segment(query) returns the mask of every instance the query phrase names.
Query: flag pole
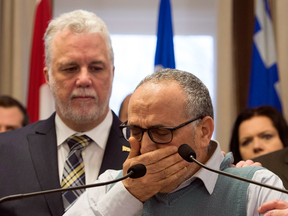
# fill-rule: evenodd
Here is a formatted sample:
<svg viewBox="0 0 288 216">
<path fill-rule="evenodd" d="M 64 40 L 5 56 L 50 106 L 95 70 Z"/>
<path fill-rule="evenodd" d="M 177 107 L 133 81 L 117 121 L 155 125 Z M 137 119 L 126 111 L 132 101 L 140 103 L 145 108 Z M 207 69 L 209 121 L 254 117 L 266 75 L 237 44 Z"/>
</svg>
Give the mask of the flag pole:
<svg viewBox="0 0 288 216">
<path fill-rule="evenodd" d="M 173 42 L 173 29 L 172 22 L 171 9 L 170 0 L 162 0 L 160 1 L 159 12 L 158 23 L 157 40 L 155 56 L 155 61 L 154 65 L 155 67 L 155 71 L 157 71 L 164 68 L 171 68 L 175 69 L 174 43 Z"/>
</svg>

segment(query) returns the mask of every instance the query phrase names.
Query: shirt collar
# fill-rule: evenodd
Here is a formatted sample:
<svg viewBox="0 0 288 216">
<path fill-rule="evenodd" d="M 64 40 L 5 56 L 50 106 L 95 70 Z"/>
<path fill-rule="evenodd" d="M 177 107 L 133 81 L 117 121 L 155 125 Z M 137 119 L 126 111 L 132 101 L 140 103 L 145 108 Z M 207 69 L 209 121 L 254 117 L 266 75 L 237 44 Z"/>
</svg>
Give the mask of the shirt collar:
<svg viewBox="0 0 288 216">
<path fill-rule="evenodd" d="M 56 128 L 57 146 L 59 146 L 65 142 L 68 137 L 75 134 L 77 135 L 81 135 L 85 134 L 88 136 L 97 144 L 103 149 L 105 149 L 108 137 L 112 123 L 113 119 L 112 111 L 110 110 L 109 109 L 108 113 L 103 121 L 96 127 L 89 131 L 84 132 L 78 132 L 73 130 L 66 125 L 61 119 L 57 113 L 56 112 L 55 123 Z"/>
<path fill-rule="evenodd" d="M 197 178 L 201 179 L 210 195 L 212 194 L 217 180 L 218 178 L 218 174 L 214 172 L 212 172 L 204 168 L 200 168 L 192 177 L 184 182 L 177 188 L 172 192 L 174 192 L 179 190 L 189 185 Z M 224 158 L 224 156 L 220 148 L 220 147 L 219 143 L 215 140 L 211 140 L 209 144 L 217 144 L 217 146 L 213 154 L 210 158 L 205 164 L 207 166 L 213 169 L 215 169 L 219 170 L 221 164 Z"/>
</svg>

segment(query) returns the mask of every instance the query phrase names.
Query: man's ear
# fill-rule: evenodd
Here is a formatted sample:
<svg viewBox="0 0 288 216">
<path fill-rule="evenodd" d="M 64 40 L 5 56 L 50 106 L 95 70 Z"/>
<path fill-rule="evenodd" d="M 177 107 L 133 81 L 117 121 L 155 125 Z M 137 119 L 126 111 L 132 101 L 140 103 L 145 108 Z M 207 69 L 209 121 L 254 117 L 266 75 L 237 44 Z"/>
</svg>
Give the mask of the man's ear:
<svg viewBox="0 0 288 216">
<path fill-rule="evenodd" d="M 204 141 L 203 143 L 207 143 L 209 144 L 211 138 L 214 130 L 214 122 L 212 118 L 208 116 L 207 116 L 205 117 L 201 120 L 201 121 L 198 126 L 200 131 L 200 139 Z"/>
<path fill-rule="evenodd" d="M 46 66 L 43 70 L 44 75 L 46 83 L 50 86 L 49 81 L 49 77 L 50 79 L 49 74 L 49 70 Z"/>
</svg>

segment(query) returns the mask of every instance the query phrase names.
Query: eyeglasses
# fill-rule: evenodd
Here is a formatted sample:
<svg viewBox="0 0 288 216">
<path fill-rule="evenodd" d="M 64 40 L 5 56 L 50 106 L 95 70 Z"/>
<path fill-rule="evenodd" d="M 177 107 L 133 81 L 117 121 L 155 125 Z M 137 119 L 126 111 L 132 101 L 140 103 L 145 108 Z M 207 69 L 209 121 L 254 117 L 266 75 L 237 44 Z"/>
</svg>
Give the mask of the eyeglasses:
<svg viewBox="0 0 288 216">
<path fill-rule="evenodd" d="M 143 136 L 145 131 L 147 131 L 150 138 L 154 143 L 162 144 L 166 144 L 172 141 L 173 137 L 173 131 L 174 131 L 187 125 L 190 123 L 199 119 L 204 119 L 201 117 L 197 117 L 197 118 L 190 120 L 175 127 L 153 127 L 148 129 L 144 129 L 140 127 L 137 126 L 127 125 L 127 121 L 123 123 L 119 126 L 125 139 L 128 141 L 130 137 L 134 137 L 135 138 L 140 142 L 141 142 Z"/>
</svg>

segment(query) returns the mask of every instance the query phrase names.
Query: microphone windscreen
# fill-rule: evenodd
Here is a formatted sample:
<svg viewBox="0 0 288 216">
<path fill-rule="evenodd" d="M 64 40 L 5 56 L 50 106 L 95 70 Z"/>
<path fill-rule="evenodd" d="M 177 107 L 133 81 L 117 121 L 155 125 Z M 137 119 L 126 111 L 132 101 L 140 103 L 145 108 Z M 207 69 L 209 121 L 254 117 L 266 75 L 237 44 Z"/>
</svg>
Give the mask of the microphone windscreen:
<svg viewBox="0 0 288 216">
<path fill-rule="evenodd" d="M 193 160 L 189 157 L 192 156 L 196 159 L 196 154 L 194 150 L 187 144 L 183 144 L 178 148 L 178 152 L 181 157 L 185 160 L 189 162 L 193 162 Z"/>
<path fill-rule="evenodd" d="M 138 178 L 143 177 L 146 173 L 146 167 L 142 164 L 137 164 L 132 166 L 128 169 L 127 173 L 130 173 L 132 170 L 133 174 L 129 177 L 132 178 Z"/>
</svg>

